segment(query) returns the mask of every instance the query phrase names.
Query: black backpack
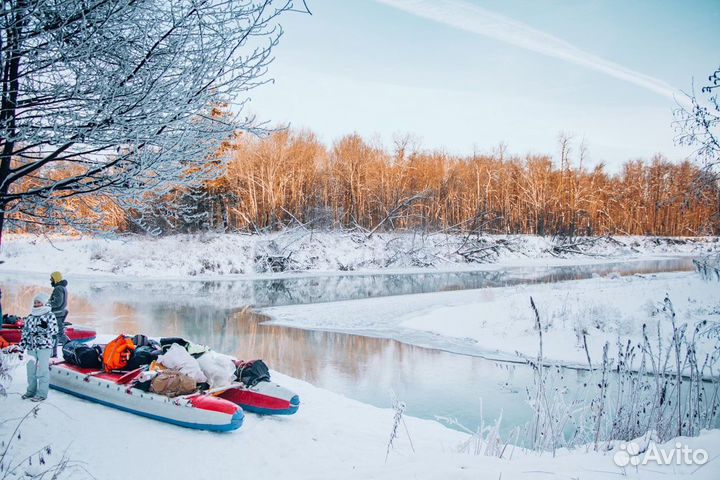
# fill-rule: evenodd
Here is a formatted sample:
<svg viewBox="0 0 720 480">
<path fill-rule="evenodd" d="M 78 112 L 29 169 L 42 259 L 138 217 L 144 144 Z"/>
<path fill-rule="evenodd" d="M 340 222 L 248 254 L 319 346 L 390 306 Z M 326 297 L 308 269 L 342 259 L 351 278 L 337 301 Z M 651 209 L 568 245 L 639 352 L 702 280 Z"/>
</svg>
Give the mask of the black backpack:
<svg viewBox="0 0 720 480">
<path fill-rule="evenodd" d="M 150 346 L 140 346 L 134 350 L 130 358 L 126 367 L 127 370 L 134 370 L 146 365 L 148 365 L 158 358 L 162 352 Z"/>
<path fill-rule="evenodd" d="M 149 392 L 152 381 L 152 379 L 141 382 L 135 382 L 131 387 L 136 388 L 145 392 Z"/>
<path fill-rule="evenodd" d="M 64 360 L 69 363 L 85 368 L 102 369 L 102 348 L 98 345 L 91 347 L 77 340 L 75 341 L 71 341 L 63 345 L 62 351 Z"/>
<path fill-rule="evenodd" d="M 255 360 L 240 365 L 235 372 L 236 379 L 240 381 L 247 386 L 251 387 L 262 381 L 270 381 L 270 374 L 267 365 L 261 360 Z"/>
<path fill-rule="evenodd" d="M 160 349 L 160 343 L 156 340 L 150 338 L 143 334 L 138 334 L 132 337 L 133 344 L 137 347 L 141 347 L 148 346 L 153 348 L 153 350 Z"/>
<path fill-rule="evenodd" d="M 20 319 L 21 321 L 21 317 L 15 316 L 17 315 L 4 314 L 2 319 L 2 323 L 5 324 L 9 324 L 13 325 L 17 324 Z"/>
</svg>

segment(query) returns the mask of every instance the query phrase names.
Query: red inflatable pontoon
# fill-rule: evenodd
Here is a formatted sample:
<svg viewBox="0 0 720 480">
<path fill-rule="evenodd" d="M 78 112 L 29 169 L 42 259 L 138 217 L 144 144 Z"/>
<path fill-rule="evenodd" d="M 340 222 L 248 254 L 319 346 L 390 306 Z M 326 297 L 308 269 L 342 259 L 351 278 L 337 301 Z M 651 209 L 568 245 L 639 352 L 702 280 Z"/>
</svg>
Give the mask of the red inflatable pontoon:
<svg viewBox="0 0 720 480">
<path fill-rule="evenodd" d="M 96 338 L 96 332 L 94 328 L 71 324 L 66 326 L 65 333 L 69 340 L 89 341 Z M 2 324 L 2 328 L 0 330 L 0 336 L 10 343 L 20 343 L 24 321 L 20 321 L 16 324 Z"/>
</svg>

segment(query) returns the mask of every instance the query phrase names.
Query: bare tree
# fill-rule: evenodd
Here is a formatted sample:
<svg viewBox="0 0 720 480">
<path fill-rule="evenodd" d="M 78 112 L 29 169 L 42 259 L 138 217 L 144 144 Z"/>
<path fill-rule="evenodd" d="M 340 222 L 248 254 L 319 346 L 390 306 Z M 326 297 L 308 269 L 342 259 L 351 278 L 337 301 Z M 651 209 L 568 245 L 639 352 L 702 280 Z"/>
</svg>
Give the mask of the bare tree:
<svg viewBox="0 0 720 480">
<path fill-rule="evenodd" d="M 266 76 L 272 50 L 282 34 L 277 16 L 293 8 L 292 0 L 5 0 L 0 15 L 0 63 L 2 79 L 2 102 L 0 116 L 0 236 L 5 222 L 20 217 L 41 223 L 62 222 L 61 200 L 97 191 L 142 210 L 144 192 L 151 192 L 156 200 L 175 187 L 221 174 L 220 159 L 207 160 L 233 132 L 262 130 L 254 118 L 240 117 L 245 92 L 267 81 Z"/>
<path fill-rule="evenodd" d="M 713 74 L 708 77 L 708 84 L 702 87 L 700 96 L 696 95 L 694 91 L 687 95 L 691 107 L 680 106 L 675 112 L 675 125 L 677 133 L 676 142 L 680 145 L 689 146 L 695 148 L 695 156 L 704 163 L 707 169 L 713 173 L 716 181 L 720 172 L 720 123 L 720 99 L 718 95 L 720 91 L 720 66 Z"/>
<path fill-rule="evenodd" d="M 694 91 L 688 95 L 691 108 L 681 107 L 675 111 L 675 126 L 678 133 L 676 140 L 678 144 L 695 148 L 695 155 L 704 165 L 705 175 L 700 178 L 701 183 L 715 186 L 716 196 L 716 204 L 720 210 L 720 147 L 720 98 L 718 94 L 720 90 L 720 67 L 708 77 L 708 84 L 701 88 L 701 97 L 696 96 Z M 706 278 L 720 278 L 720 256 L 714 255 L 703 258 L 694 262 L 698 271 Z M 720 223 L 720 217 L 716 215 L 715 220 Z"/>
</svg>

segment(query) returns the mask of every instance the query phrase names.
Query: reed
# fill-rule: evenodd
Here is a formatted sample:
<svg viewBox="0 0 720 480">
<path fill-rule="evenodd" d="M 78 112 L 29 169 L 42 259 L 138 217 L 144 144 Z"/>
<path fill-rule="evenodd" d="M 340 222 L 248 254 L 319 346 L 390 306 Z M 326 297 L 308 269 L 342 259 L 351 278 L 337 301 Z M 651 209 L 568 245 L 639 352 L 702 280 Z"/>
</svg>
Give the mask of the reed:
<svg viewBox="0 0 720 480">
<path fill-rule="evenodd" d="M 608 359 L 609 343 L 604 344 L 602 362 L 596 369 L 591 368 L 583 389 L 574 392 L 565 390 L 561 387 L 566 370 L 560 367 L 548 367 L 542 359 L 542 328 L 537 329 L 541 355 L 527 362 L 534 372 L 534 384 L 527 389 L 528 400 L 534 412 L 532 424 L 525 429 L 522 444 L 533 450 L 554 452 L 559 448 L 575 448 L 581 446 L 590 446 L 595 450 L 612 449 L 616 441 L 627 441 L 649 435 L 661 443 L 678 436 L 697 436 L 702 429 L 717 428 L 719 420 L 720 396 L 720 377 L 716 371 L 720 354 L 720 329 L 716 323 L 702 321 L 690 329 L 687 324 L 678 322 L 671 299 L 666 295 L 661 313 L 666 317 L 653 332 L 643 324 L 643 340 L 639 343 L 618 339 L 615 346 L 618 352 L 615 362 Z M 700 338 L 713 340 L 714 350 L 699 359 L 696 346 Z M 540 316 L 534 307 L 536 325 L 540 325 Z"/>
</svg>

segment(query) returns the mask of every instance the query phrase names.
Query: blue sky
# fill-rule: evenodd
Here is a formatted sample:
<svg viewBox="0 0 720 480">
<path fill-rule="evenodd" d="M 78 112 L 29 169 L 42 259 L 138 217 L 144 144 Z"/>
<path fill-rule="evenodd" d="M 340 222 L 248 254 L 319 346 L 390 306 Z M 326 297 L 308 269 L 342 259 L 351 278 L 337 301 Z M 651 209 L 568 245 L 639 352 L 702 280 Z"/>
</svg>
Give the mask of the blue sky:
<svg viewBox="0 0 720 480">
<path fill-rule="evenodd" d="M 289 14 L 283 19 L 284 35 L 270 70 L 275 82 L 253 92 L 249 111 L 273 123 L 311 129 L 328 145 L 344 134 L 355 132 L 391 148 L 394 135 L 411 133 L 424 149 L 441 149 L 454 154 L 488 153 L 503 141 L 512 153 L 557 153 L 557 138 L 561 131 L 587 142 L 590 164 L 605 162 L 612 171 L 627 159 L 648 158 L 658 152 L 678 161 L 689 153 L 673 146 L 672 113 L 681 90 L 689 91 L 693 77 L 698 85 L 720 64 L 720 0 L 675 1 L 657 0 L 543 0 L 307 0 L 313 15 Z"/>
</svg>

